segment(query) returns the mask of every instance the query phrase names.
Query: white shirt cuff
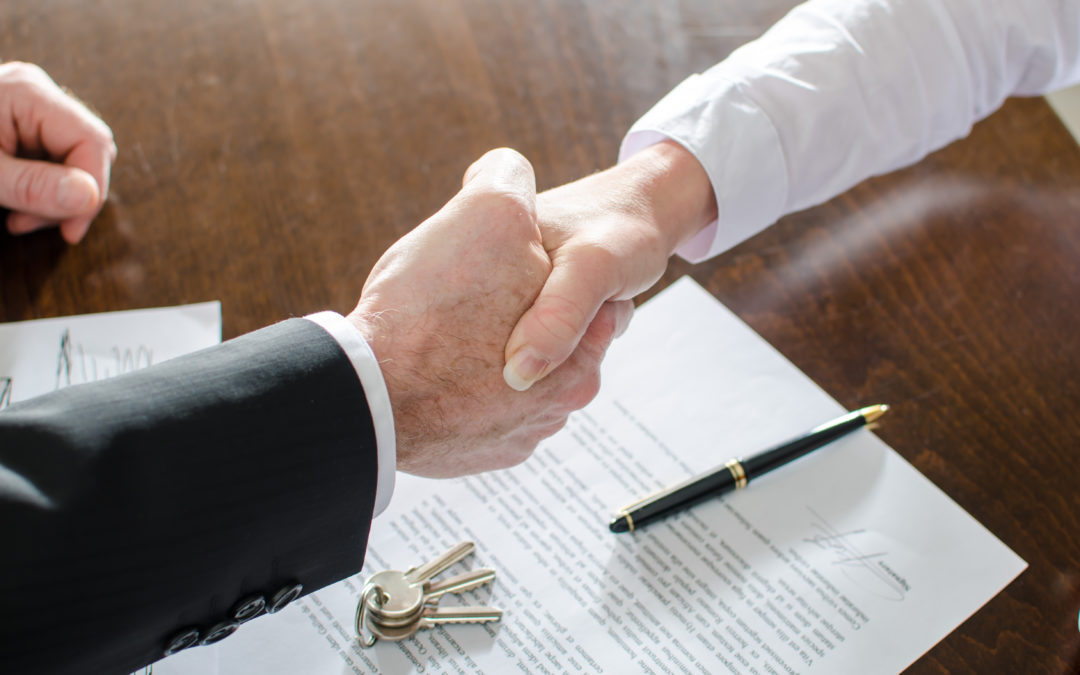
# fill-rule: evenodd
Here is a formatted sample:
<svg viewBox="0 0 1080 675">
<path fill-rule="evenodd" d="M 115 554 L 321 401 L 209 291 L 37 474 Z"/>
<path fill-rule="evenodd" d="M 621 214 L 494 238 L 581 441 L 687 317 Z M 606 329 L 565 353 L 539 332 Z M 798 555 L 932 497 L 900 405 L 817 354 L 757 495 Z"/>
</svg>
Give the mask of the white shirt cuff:
<svg viewBox="0 0 1080 675">
<path fill-rule="evenodd" d="M 772 224 L 783 214 L 788 192 L 786 164 L 777 133 L 770 119 L 735 83 L 726 81 L 711 71 L 705 75 L 692 75 L 669 93 L 632 126 L 621 144 L 618 161 L 624 161 L 644 148 L 666 139 L 678 142 L 696 157 L 706 172 L 713 187 L 718 209 L 718 218 L 675 251 L 689 262 L 698 262 L 730 248 Z"/>
<path fill-rule="evenodd" d="M 324 311 L 303 317 L 323 328 L 336 340 L 351 362 L 362 385 L 373 422 L 376 438 L 378 470 L 376 497 L 373 515 L 380 515 L 389 504 L 394 488 L 396 467 L 396 439 L 392 411 L 388 391 L 376 357 L 357 328 L 340 314 L 330 311 Z"/>
</svg>

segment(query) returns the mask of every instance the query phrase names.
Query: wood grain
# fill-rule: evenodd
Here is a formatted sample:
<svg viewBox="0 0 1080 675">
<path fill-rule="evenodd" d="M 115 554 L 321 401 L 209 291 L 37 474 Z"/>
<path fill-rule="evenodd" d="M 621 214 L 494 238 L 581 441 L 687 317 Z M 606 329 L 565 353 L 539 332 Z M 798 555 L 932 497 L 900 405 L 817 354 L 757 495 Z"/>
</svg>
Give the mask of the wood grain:
<svg viewBox="0 0 1080 675">
<path fill-rule="evenodd" d="M 510 144 L 532 160 L 542 189 L 610 165 L 627 127 L 673 85 L 759 34 L 795 3 L 791 0 L 688 0 L 666 3 L 457 0 L 232 0 L 146 1 L 8 0 L 0 14 L 2 57 L 37 62 L 100 111 L 114 130 L 120 150 L 110 203 L 83 244 L 69 249 L 54 232 L 0 240 L 0 321 L 222 299 L 225 338 L 317 309 L 351 310 L 368 271 L 383 250 L 454 194 L 466 165 L 489 148 Z M 659 287 L 689 272 L 846 407 L 884 400 L 896 406 L 879 435 L 1031 564 L 1020 578 L 909 669 L 913 673 L 1062 673 L 1080 670 L 1080 414 L 1080 152 L 1043 100 L 1012 101 L 964 140 L 909 169 L 867 182 L 833 201 L 790 217 L 717 259 L 694 267 L 675 260 Z"/>
</svg>

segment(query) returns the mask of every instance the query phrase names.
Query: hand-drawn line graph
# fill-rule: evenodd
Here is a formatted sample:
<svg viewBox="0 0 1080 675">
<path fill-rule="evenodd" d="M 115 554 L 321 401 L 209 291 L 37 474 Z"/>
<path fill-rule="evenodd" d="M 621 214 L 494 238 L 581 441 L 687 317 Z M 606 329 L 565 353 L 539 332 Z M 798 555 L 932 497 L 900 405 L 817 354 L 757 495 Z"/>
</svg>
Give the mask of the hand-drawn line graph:
<svg viewBox="0 0 1080 675">
<path fill-rule="evenodd" d="M 155 352 L 144 344 L 128 347 L 117 345 L 103 347 L 100 343 L 87 345 L 73 338 L 71 330 L 66 328 L 60 333 L 55 368 L 55 379 L 51 386 L 53 391 L 73 385 L 92 382 L 135 371 L 153 365 Z M 15 374 L 0 376 L 0 411 L 6 408 L 14 402 L 49 391 L 49 370 L 33 375 L 26 381 L 20 375 L 20 398 L 16 399 L 14 393 Z M 39 365 L 48 368 L 45 361 Z"/>
<path fill-rule="evenodd" d="M 0 377 L 0 411 L 10 405 L 12 396 L 13 386 L 13 379 L 10 377 Z"/>
<path fill-rule="evenodd" d="M 55 389 L 82 383 L 91 382 L 135 371 L 153 364 L 153 351 L 144 345 L 126 348 L 114 346 L 107 352 L 109 356 L 100 356 L 87 353 L 82 343 L 74 343 L 69 329 L 65 329 L 61 335 L 57 360 Z"/>
</svg>

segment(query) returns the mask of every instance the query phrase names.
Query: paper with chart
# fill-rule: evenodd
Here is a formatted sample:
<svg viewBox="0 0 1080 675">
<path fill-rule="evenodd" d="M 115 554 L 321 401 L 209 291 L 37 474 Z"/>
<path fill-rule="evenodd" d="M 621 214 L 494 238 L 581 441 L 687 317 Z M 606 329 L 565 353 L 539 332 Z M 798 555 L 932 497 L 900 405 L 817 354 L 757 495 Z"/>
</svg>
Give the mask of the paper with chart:
<svg viewBox="0 0 1080 675">
<path fill-rule="evenodd" d="M 684 278 L 639 310 L 628 332 L 610 349 L 600 396 L 519 468 L 442 483 L 401 476 L 389 511 L 374 521 L 364 573 L 312 594 L 276 616 L 253 621 L 217 646 L 190 650 L 155 665 L 155 675 L 183 674 L 500 673 L 897 673 L 924 653 L 1015 578 L 1026 564 L 868 430 L 859 431 L 758 480 L 749 487 L 627 536 L 607 532 L 612 511 L 646 494 L 741 455 L 752 453 L 842 414 L 842 408 L 699 286 Z M 381 569 L 413 566 L 464 538 L 476 541 L 478 554 L 455 569 L 491 566 L 499 572 L 493 588 L 467 593 L 465 601 L 504 608 L 502 623 L 425 631 L 409 641 L 359 649 L 353 638 L 354 612 L 364 577 Z"/>
<path fill-rule="evenodd" d="M 12 403 L 73 385 L 103 379 L 134 370 L 219 343 L 221 339 L 221 309 L 218 301 L 183 306 L 103 313 L 0 324 L 0 410 Z"/>
</svg>

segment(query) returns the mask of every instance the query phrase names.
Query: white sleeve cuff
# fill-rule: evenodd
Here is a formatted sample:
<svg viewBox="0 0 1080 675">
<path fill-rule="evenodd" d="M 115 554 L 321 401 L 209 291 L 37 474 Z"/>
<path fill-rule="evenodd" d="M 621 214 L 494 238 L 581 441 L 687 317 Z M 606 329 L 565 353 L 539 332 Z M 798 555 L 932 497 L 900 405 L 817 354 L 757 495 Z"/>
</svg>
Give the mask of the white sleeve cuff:
<svg viewBox="0 0 1080 675">
<path fill-rule="evenodd" d="M 374 515 L 382 513 L 389 504 L 394 489 L 396 466 L 396 439 L 390 399 L 377 359 L 357 328 L 340 314 L 330 311 L 324 311 L 303 317 L 323 328 L 336 340 L 348 357 L 354 368 L 363 388 L 374 426 L 377 448 L 378 473 Z"/>
<path fill-rule="evenodd" d="M 788 192 L 786 163 L 779 138 L 771 120 L 735 83 L 728 82 L 711 71 L 704 75 L 693 75 L 676 87 L 635 123 L 622 142 L 619 155 L 620 162 L 656 142 L 669 139 L 681 144 L 698 159 L 710 179 L 717 200 L 718 218 L 677 250 L 679 255 L 691 262 L 698 262 L 730 248 L 772 224 L 783 214 Z"/>
</svg>

